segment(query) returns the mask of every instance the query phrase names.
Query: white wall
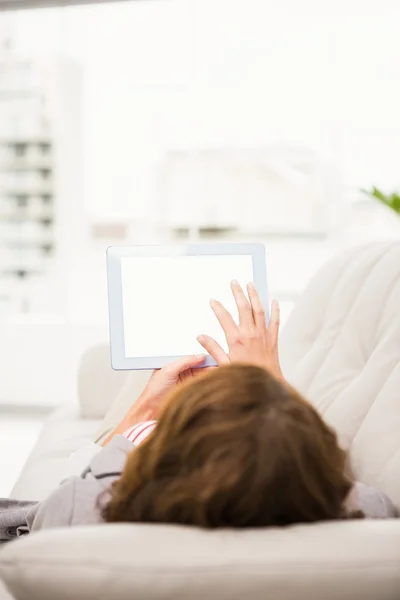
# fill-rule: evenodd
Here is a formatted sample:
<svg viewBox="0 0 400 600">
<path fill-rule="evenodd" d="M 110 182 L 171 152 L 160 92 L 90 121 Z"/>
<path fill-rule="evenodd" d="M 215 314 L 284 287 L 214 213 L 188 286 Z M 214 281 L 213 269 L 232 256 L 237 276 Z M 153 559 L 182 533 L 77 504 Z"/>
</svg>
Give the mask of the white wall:
<svg viewBox="0 0 400 600">
<path fill-rule="evenodd" d="M 378 185 L 391 187 L 400 183 L 397 159 L 400 153 L 400 47 L 398 43 L 400 4 L 395 0 L 306 0 L 153 0 L 20 14 L 18 26 L 20 40 L 35 52 L 58 51 L 78 58 L 83 65 L 85 81 L 84 125 L 87 210 L 97 218 L 140 216 L 151 211 L 154 195 L 154 167 L 167 147 L 302 145 L 319 149 L 335 159 L 343 169 L 349 183 L 359 186 Z"/>
</svg>

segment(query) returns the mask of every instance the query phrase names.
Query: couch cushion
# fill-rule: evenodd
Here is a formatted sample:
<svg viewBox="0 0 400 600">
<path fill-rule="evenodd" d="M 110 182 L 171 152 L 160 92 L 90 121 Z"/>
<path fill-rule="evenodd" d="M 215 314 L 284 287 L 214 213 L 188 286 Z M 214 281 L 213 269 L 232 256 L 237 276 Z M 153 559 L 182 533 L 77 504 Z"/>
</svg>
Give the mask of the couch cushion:
<svg viewBox="0 0 400 600">
<path fill-rule="evenodd" d="M 70 455 L 90 441 L 99 424 L 97 420 L 81 419 L 79 407 L 72 404 L 56 410 L 46 421 L 39 438 L 10 495 L 12 498 L 26 500 L 41 500 L 51 493 L 65 477 L 67 472 L 67 465 Z"/>
<path fill-rule="evenodd" d="M 400 506 L 400 242 L 370 245 L 366 247 L 349 250 L 326 266 L 316 276 L 296 307 L 281 336 L 281 356 L 284 372 L 288 374 L 292 383 L 304 393 L 339 432 L 343 443 L 351 449 L 352 462 L 357 478 L 382 490 Z"/>
<path fill-rule="evenodd" d="M 185 527 L 137 525 L 108 525 L 44 531 L 8 545 L 0 554 L 0 574 L 17 600 L 97 600 L 101 598 L 117 600 L 201 600 L 208 599 L 229 600 L 307 600 L 311 599 L 338 600 L 397 600 L 400 596 L 400 521 L 354 521 L 254 531 L 221 531 L 209 532 Z"/>
</svg>

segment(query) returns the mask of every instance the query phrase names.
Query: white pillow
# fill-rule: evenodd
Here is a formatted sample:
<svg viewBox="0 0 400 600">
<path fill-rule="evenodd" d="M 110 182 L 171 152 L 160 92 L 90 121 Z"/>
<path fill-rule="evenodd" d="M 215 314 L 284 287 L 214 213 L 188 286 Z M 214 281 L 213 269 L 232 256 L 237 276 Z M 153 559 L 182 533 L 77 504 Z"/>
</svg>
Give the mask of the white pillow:
<svg viewBox="0 0 400 600">
<path fill-rule="evenodd" d="M 400 596 L 400 521 L 352 521 L 249 531 L 220 530 L 212 532 L 187 527 L 144 525 L 105 525 L 44 531 L 10 543 L 0 553 L 0 575 L 17 600 L 312 600 L 398 600 Z"/>
</svg>

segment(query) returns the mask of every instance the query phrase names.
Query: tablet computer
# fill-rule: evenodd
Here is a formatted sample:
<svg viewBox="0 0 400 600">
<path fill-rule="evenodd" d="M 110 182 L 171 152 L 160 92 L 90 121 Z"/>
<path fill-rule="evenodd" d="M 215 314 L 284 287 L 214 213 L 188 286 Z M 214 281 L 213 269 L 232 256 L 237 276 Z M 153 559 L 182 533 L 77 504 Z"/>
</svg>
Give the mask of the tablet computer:
<svg viewBox="0 0 400 600">
<path fill-rule="evenodd" d="M 265 248 L 260 244 L 188 244 L 186 245 L 109 247 L 107 251 L 107 262 L 110 338 L 112 367 L 117 370 L 157 369 L 184 355 L 205 353 L 196 338 L 199 334 L 211 335 L 226 349 L 226 343 L 223 332 L 209 304 L 211 297 L 220 300 L 236 320 L 238 316 L 230 285 L 234 278 L 244 287 L 250 282 L 254 283 L 269 319 Z M 216 363 L 208 354 L 202 366 L 210 366 Z"/>
</svg>

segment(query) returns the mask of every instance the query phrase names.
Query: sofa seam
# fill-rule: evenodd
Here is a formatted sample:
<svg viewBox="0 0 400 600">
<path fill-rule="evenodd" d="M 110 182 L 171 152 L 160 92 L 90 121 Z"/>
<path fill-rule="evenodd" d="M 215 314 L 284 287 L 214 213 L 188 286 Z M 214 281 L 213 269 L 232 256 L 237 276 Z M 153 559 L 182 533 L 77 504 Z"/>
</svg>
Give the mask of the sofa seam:
<svg viewBox="0 0 400 600">
<path fill-rule="evenodd" d="M 295 565 L 284 565 L 281 571 L 277 567 L 283 563 L 277 564 L 270 568 L 266 565 L 258 565 L 252 566 L 237 562 L 227 565 L 220 566 L 212 565 L 205 567 L 197 567 L 194 565 L 190 567 L 180 567 L 173 570 L 169 565 L 162 569 L 151 566 L 144 570 L 143 565 L 137 567 L 130 565 L 123 566 L 116 564 L 110 565 L 108 571 L 124 571 L 128 570 L 133 573 L 142 573 L 147 572 L 170 575 L 186 573 L 197 573 L 208 572 L 215 573 L 227 571 L 258 570 L 263 573 L 275 573 L 279 574 L 286 573 L 291 569 L 299 571 L 303 570 L 315 572 L 316 564 L 302 563 L 298 563 Z M 2 561 L 2 564 L 12 568 L 35 566 L 39 565 L 50 568 L 63 566 L 67 568 L 71 567 L 79 569 L 100 569 L 105 570 L 105 566 L 103 562 L 99 561 L 98 563 L 85 559 L 85 564 L 77 563 L 70 561 L 65 561 L 55 562 L 38 559 L 29 560 L 23 559 L 18 561 L 10 560 Z M 375 560 L 353 565 L 346 564 L 340 565 L 318 565 L 318 573 L 352 570 L 375 570 L 396 568 L 400 567 L 400 555 L 398 559 L 377 563 Z M 0 576 L 5 569 L 0 566 Z M 400 582 L 400 569 L 398 574 Z"/>
<path fill-rule="evenodd" d="M 367 411 L 364 415 L 359 424 L 357 431 L 354 436 L 350 444 L 350 448 L 352 448 L 359 436 L 362 428 L 374 407 L 377 400 L 383 391 L 387 383 L 391 378 L 396 369 L 400 366 L 398 360 L 385 379 L 385 384 L 381 388 L 378 394 L 372 401 Z M 393 458 L 395 457 L 391 457 L 391 459 Z M 397 450 L 396 453 L 397 455 Z"/>
<path fill-rule="evenodd" d="M 308 389 L 311 389 L 312 386 L 331 353 L 336 346 L 337 341 L 345 326 L 349 318 L 347 313 L 347 315 L 339 327 L 333 340 L 328 350 L 318 368 L 309 382 Z M 375 260 L 370 268 L 368 278 L 373 270 L 375 270 L 381 261 L 386 257 L 387 253 L 393 249 L 393 245 L 389 247 L 385 247 L 385 251 Z M 351 304 L 354 304 L 360 296 L 366 283 L 366 279 L 361 286 L 357 290 Z M 325 312 L 324 322 L 326 322 L 326 315 L 332 304 L 332 297 L 331 300 L 327 305 Z M 348 269 L 346 268 L 339 280 L 337 285 L 339 285 Z M 325 408 L 329 410 L 329 407 Z"/>
</svg>

